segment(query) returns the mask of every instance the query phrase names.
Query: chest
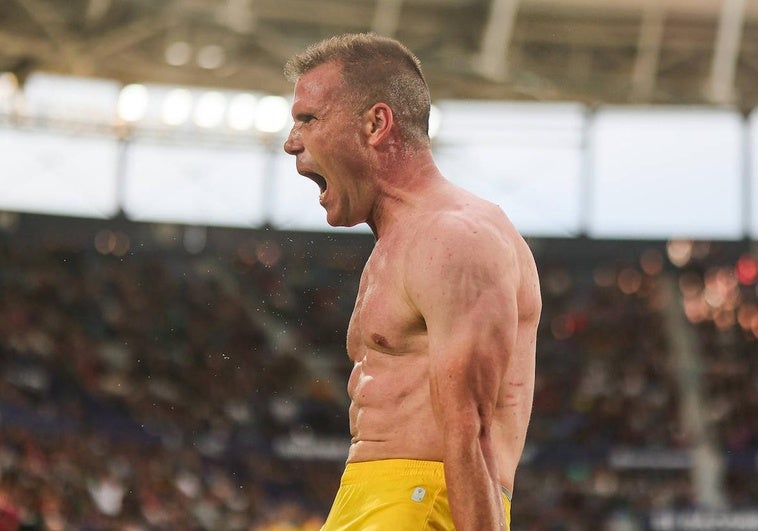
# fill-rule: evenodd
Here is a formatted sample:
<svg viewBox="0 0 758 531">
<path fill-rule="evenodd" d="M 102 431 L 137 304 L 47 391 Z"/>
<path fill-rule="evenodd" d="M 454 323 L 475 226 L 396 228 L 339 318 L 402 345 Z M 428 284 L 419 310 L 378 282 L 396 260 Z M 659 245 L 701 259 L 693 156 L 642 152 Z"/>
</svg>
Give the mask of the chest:
<svg viewBox="0 0 758 531">
<path fill-rule="evenodd" d="M 419 336 L 425 332 L 424 320 L 408 298 L 403 281 L 402 265 L 395 254 L 375 250 L 369 259 L 362 274 L 355 306 L 348 329 L 347 346 L 350 357 L 355 360 L 362 358 L 367 349 L 392 354 L 401 354 L 418 350 L 419 346 Z"/>
</svg>

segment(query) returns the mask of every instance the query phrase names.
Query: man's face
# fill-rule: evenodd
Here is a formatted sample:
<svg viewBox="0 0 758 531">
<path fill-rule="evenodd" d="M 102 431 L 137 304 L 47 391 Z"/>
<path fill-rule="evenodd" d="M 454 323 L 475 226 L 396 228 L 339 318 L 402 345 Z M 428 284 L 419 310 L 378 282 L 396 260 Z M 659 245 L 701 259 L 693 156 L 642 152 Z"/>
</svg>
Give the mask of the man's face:
<svg viewBox="0 0 758 531">
<path fill-rule="evenodd" d="M 320 189 L 319 202 L 327 210 L 327 222 L 333 226 L 351 226 L 366 220 L 370 210 L 372 198 L 367 193 L 366 165 L 365 160 L 366 145 L 361 136 L 361 117 L 350 107 L 337 63 L 325 63 L 303 74 L 296 83 L 292 108 L 293 127 L 284 145 L 285 152 L 296 156 L 297 171 L 317 183 Z"/>
</svg>

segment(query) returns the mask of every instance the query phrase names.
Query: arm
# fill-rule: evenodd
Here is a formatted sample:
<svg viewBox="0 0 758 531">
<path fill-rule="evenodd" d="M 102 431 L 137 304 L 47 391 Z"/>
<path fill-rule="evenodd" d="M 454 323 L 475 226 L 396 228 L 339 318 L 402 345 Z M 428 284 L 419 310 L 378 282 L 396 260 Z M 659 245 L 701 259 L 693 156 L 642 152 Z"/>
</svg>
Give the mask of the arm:
<svg viewBox="0 0 758 531">
<path fill-rule="evenodd" d="M 410 258 L 406 289 L 426 322 L 429 344 L 431 397 L 436 419 L 444 435 L 444 467 L 453 520 L 458 531 L 504 529 L 505 525 L 496 459 L 491 433 L 494 412 L 507 364 L 515 345 L 518 320 L 516 299 L 518 272 L 515 254 L 509 243 L 492 229 L 475 225 L 460 218 L 449 216 L 437 223 L 414 249 Z"/>
</svg>

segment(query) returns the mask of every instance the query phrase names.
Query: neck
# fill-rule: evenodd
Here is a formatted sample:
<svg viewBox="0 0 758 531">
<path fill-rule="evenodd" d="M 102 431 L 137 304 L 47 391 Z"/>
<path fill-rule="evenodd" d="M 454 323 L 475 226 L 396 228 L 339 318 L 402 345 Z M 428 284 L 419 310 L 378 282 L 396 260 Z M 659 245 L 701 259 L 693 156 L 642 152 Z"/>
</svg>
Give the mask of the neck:
<svg viewBox="0 0 758 531">
<path fill-rule="evenodd" d="M 433 160 L 429 150 L 419 153 L 415 153 L 409 156 L 396 158 L 395 163 L 377 166 L 383 168 L 377 179 L 377 199 L 367 221 L 377 240 L 392 231 L 394 227 L 405 222 L 407 214 L 428 197 L 432 190 L 446 182 Z"/>
</svg>

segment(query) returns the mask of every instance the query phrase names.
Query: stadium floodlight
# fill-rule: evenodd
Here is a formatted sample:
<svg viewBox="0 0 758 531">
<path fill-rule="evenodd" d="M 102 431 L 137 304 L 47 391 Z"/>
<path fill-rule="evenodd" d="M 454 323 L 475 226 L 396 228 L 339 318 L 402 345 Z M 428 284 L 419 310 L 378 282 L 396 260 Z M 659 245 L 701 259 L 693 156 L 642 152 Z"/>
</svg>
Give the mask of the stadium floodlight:
<svg viewBox="0 0 758 531">
<path fill-rule="evenodd" d="M 117 114 L 120 119 L 129 122 L 136 122 L 144 118 L 147 108 L 149 96 L 147 88 L 141 84 L 129 84 L 122 88 L 120 92 L 117 104 Z"/>
<path fill-rule="evenodd" d="M 187 89 L 177 88 L 168 92 L 163 102 L 161 117 L 164 123 L 171 126 L 178 126 L 183 124 L 189 119 L 192 109 L 192 102 L 193 98 L 191 92 Z"/>
<path fill-rule="evenodd" d="M 194 112 L 193 118 L 196 125 L 202 128 L 213 128 L 218 126 L 223 121 L 228 99 L 220 92 L 216 91 L 209 91 L 202 94 L 198 99 Z"/>
<path fill-rule="evenodd" d="M 224 50 L 220 45 L 214 44 L 204 46 L 197 51 L 196 59 L 197 65 L 204 69 L 212 70 L 220 68 L 225 63 L 226 59 Z"/>
<path fill-rule="evenodd" d="M 245 131 L 251 129 L 255 123 L 255 117 L 258 100 L 253 94 L 245 93 L 241 93 L 232 97 L 229 104 L 227 112 L 227 123 L 230 128 L 237 131 Z"/>
<path fill-rule="evenodd" d="M 255 126 L 258 132 L 272 134 L 281 132 L 287 124 L 289 113 L 289 104 L 285 98 L 278 96 L 265 96 L 259 102 L 255 119 Z"/>
<path fill-rule="evenodd" d="M 82 124 L 109 123 L 113 121 L 121 88 L 120 84 L 114 80 L 64 75 L 35 71 L 25 81 L 23 91 L 26 116 L 37 118 L 69 121 Z"/>
<path fill-rule="evenodd" d="M 175 41 L 168 45 L 164 54 L 165 59 L 168 64 L 174 66 L 181 66 L 185 65 L 190 61 L 192 54 L 192 48 L 189 43 L 182 41 Z"/>
</svg>

